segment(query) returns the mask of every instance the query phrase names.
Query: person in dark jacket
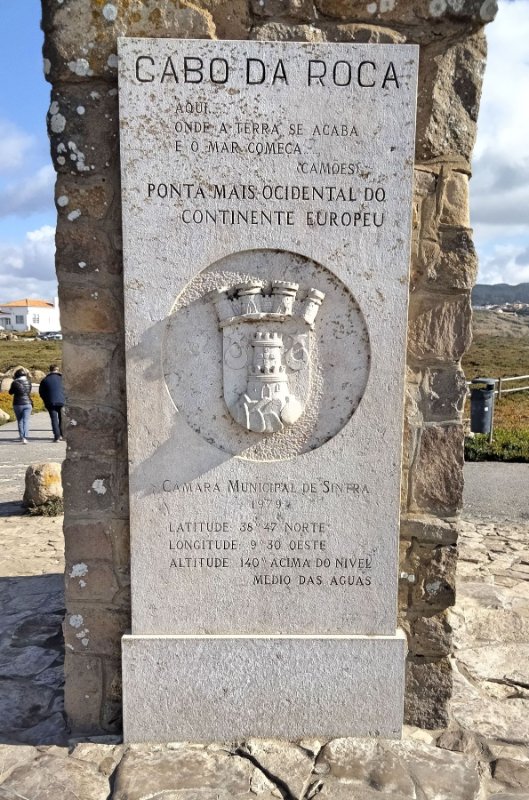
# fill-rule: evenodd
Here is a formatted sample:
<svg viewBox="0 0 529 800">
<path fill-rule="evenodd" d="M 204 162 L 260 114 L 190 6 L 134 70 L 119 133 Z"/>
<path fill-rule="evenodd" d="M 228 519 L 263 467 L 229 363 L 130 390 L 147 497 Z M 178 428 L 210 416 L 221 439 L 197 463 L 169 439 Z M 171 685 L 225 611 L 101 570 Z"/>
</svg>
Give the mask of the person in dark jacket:
<svg viewBox="0 0 529 800">
<path fill-rule="evenodd" d="M 9 394 L 13 395 L 13 408 L 17 421 L 20 440 L 23 444 L 28 444 L 29 424 L 29 419 L 31 415 L 33 404 L 31 398 L 31 384 L 24 369 L 18 369 L 14 375 L 14 379 L 9 389 Z"/>
<path fill-rule="evenodd" d="M 49 369 L 49 373 L 41 382 L 39 388 L 39 393 L 50 415 L 54 439 L 55 443 L 63 440 L 62 411 L 65 401 L 62 377 L 57 365 L 52 364 Z"/>
</svg>

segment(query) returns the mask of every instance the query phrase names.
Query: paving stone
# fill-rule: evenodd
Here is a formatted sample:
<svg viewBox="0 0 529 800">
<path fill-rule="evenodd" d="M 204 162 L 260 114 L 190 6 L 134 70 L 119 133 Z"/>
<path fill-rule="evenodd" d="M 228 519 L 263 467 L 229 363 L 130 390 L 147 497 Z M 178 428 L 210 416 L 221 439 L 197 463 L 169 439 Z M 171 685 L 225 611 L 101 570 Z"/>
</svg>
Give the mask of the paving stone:
<svg viewBox="0 0 529 800">
<path fill-rule="evenodd" d="M 183 745 L 175 749 L 152 746 L 130 747 L 117 769 L 112 800 L 148 800 L 159 795 L 166 800 L 182 800 L 193 797 L 193 792 L 202 800 L 230 800 L 235 797 L 256 796 L 250 791 L 251 781 L 255 781 L 254 788 L 260 787 L 258 795 L 262 800 L 272 798 L 270 785 L 257 780 L 256 769 L 249 760 L 235 756 L 226 748 Z"/>
<path fill-rule="evenodd" d="M 329 742 L 318 758 L 317 764 L 325 763 L 329 768 L 328 774 L 321 777 L 322 785 L 318 798 L 372 798 L 384 794 L 396 798 L 418 798 L 416 790 L 419 785 L 422 797 L 440 800 L 477 800 L 480 792 L 480 778 L 477 760 L 471 756 L 454 753 L 419 742 L 402 741 L 394 742 L 353 739 L 343 739 Z M 342 792 L 345 783 L 350 794 Z"/>
<path fill-rule="evenodd" d="M 290 791 L 297 796 L 302 796 L 304 788 L 311 773 L 314 759 L 312 753 L 294 744 L 282 741 L 251 739 L 246 741 L 237 752 L 248 752 L 273 779 L 277 778 L 289 787 Z"/>
<path fill-rule="evenodd" d="M 110 789 L 108 779 L 92 764 L 69 758 L 63 758 L 45 754 L 30 764 L 18 767 L 9 776 L 0 787 L 0 800 L 20 800 L 24 798 L 28 800 L 108 800 Z"/>
<path fill-rule="evenodd" d="M 38 753 L 37 748 L 30 746 L 10 745 L 0 744 L 0 783 L 7 778 L 10 773 L 16 768 L 32 761 L 37 757 Z"/>
</svg>

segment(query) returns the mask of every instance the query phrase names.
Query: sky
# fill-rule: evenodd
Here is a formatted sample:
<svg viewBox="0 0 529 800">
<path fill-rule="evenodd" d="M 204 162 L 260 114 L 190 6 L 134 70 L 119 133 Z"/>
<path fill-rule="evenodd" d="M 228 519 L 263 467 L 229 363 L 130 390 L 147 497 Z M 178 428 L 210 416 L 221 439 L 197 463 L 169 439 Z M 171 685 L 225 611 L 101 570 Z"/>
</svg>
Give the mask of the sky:
<svg viewBox="0 0 529 800">
<path fill-rule="evenodd" d="M 56 215 L 53 199 L 54 173 L 51 163 L 45 123 L 51 88 L 44 79 L 41 53 L 43 37 L 40 27 L 40 0 L 0 0 L 0 28 L 3 32 L 0 65 L 2 84 L 0 92 L 0 302 L 30 297 L 52 300 L 57 293 L 54 265 L 54 232 Z M 471 185 L 471 218 L 480 265 L 478 283 L 515 283 L 529 281 L 529 0 L 499 0 L 499 11 L 495 21 L 487 26 L 489 52 L 480 111 Z"/>
</svg>

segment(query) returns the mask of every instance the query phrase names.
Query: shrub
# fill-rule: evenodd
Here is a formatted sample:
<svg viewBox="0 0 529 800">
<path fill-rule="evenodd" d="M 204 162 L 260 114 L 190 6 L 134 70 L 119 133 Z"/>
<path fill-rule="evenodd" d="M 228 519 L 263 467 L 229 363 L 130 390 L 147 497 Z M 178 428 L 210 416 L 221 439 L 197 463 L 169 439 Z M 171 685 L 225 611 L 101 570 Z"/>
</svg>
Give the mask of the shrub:
<svg viewBox="0 0 529 800">
<path fill-rule="evenodd" d="M 10 421 L 14 421 L 15 417 L 13 409 L 13 397 L 7 392 L 0 392 L 0 408 L 9 414 L 10 418 Z M 33 408 L 34 413 L 37 412 L 44 411 L 45 407 L 43 402 L 39 395 L 32 394 Z M 0 425 L 3 424 L 0 420 Z"/>
<path fill-rule="evenodd" d="M 467 461 L 482 461 L 486 460 L 512 462 L 529 462 L 529 430 L 509 430 L 502 428 L 494 429 L 493 440 L 489 445 L 487 434 L 477 434 L 472 437 L 467 437 L 465 441 L 465 457 Z"/>
<path fill-rule="evenodd" d="M 35 516 L 61 516 L 64 512 L 63 498 L 56 497 L 52 497 L 46 503 L 36 506 L 31 504 L 28 508 L 28 514 Z"/>
</svg>

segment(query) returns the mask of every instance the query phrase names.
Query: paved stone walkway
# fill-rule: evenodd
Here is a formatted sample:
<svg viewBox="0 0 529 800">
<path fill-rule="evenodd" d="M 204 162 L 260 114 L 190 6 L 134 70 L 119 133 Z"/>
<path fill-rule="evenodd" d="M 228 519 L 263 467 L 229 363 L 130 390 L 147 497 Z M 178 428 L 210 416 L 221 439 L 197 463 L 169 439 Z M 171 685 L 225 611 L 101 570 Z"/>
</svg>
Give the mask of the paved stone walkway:
<svg viewBox="0 0 529 800">
<path fill-rule="evenodd" d="M 61 519 L 13 517 L 0 521 L 4 545 L 0 571 L 0 603 L 5 611 L 0 623 L 0 752 L 0 800 L 229 800 L 248 797 L 260 800 L 450 800 L 529 800 L 529 524 L 484 521 L 462 522 L 457 603 L 449 618 L 455 633 L 455 690 L 451 708 L 452 723 L 447 730 L 430 732 L 405 727 L 402 742 L 344 739 L 293 743 L 261 740 L 207 745 L 176 743 L 165 746 L 126 746 L 113 737 L 89 741 L 69 740 L 62 713 L 62 542 Z"/>
<path fill-rule="evenodd" d="M 46 411 L 31 415 L 30 424 L 29 442 L 26 446 L 18 441 L 18 431 L 16 422 L 10 422 L 0 426 L 0 517 L 21 513 L 22 509 L 21 503 L 24 491 L 24 482 L 26 469 L 29 464 L 50 461 L 62 462 L 65 456 L 66 446 L 65 442 L 54 443 L 49 415 Z"/>
<path fill-rule="evenodd" d="M 466 515 L 470 518 L 501 519 L 512 521 L 524 521 L 529 522 L 529 464 L 518 463 L 485 462 L 465 463 L 464 474 L 465 479 L 464 496 L 464 506 Z"/>
<path fill-rule="evenodd" d="M 405 727 L 402 742 L 353 739 L 291 742 L 260 740 L 204 745 L 187 743 L 125 746 L 115 736 L 89 741 L 70 740 L 62 712 L 63 604 L 62 577 L 62 519 L 12 516 L 0 520 L 2 551 L 0 559 L 0 757 L 0 800 L 231 800 L 235 798 L 309 800 L 529 800 L 529 523 L 462 521 L 457 603 L 449 618 L 454 631 L 456 649 L 453 661 L 455 682 L 450 728 L 437 732 Z"/>
</svg>

